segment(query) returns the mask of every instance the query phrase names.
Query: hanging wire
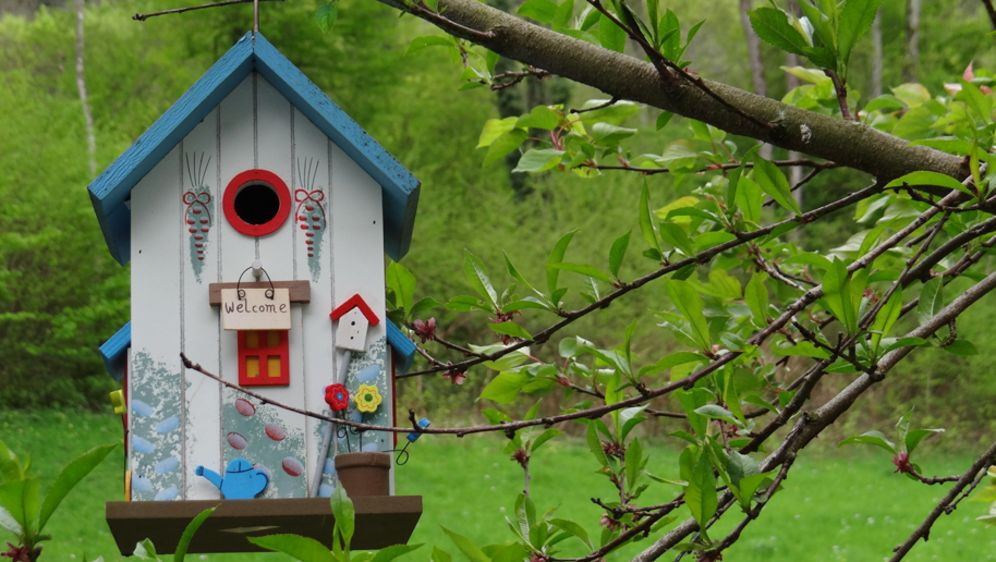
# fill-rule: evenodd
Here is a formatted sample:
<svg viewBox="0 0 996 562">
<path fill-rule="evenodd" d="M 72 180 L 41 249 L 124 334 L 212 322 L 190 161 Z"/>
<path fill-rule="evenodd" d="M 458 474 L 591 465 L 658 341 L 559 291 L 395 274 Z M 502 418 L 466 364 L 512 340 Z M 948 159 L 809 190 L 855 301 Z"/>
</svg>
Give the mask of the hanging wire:
<svg viewBox="0 0 996 562">
<path fill-rule="evenodd" d="M 258 30 L 258 1 L 282 2 L 285 0 L 223 0 L 221 1 L 199 5 L 167 9 L 155 12 L 141 13 L 137 13 L 132 16 L 132 20 L 143 22 L 150 18 L 163 15 L 180 14 L 187 12 L 199 10 L 240 4 L 244 4 L 252 2 L 256 8 L 254 8 L 254 32 Z"/>
</svg>

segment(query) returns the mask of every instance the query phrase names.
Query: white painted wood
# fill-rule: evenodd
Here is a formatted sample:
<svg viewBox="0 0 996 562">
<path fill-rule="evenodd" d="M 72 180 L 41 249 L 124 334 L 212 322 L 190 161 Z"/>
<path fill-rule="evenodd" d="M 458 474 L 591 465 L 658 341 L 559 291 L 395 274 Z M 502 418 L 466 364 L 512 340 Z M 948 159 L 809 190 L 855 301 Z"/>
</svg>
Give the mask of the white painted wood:
<svg viewBox="0 0 996 562">
<path fill-rule="evenodd" d="M 182 292 L 181 287 L 181 196 L 180 161 L 181 147 L 177 146 L 145 176 L 131 192 L 132 229 L 131 234 L 132 353 L 128 376 L 130 398 L 129 429 L 130 434 L 129 461 L 133 471 L 133 495 L 137 500 L 174 499 L 184 490 L 183 458 L 183 396 L 180 365 Z M 140 486 L 134 486 L 136 477 Z"/>
<path fill-rule="evenodd" d="M 335 345 L 337 349 L 363 352 L 366 348 L 369 323 L 367 319 L 363 314 L 359 307 L 355 307 L 338 318 L 336 326 L 336 334 Z"/>
<path fill-rule="evenodd" d="M 224 190 L 229 182 L 236 174 L 256 167 L 253 77 L 250 73 L 220 104 L 219 141 L 219 197 L 223 197 Z M 225 387 L 220 394 L 220 404 L 213 410 L 218 417 L 219 455 L 217 466 L 205 466 L 220 473 L 231 460 L 246 456 L 246 450 L 233 449 L 231 442 L 239 442 L 238 437 L 249 438 L 259 431 L 251 422 L 257 420 L 258 404 L 251 407 L 252 417 L 239 418 L 230 413 L 240 394 Z M 253 238 L 243 235 L 232 228 L 222 213 L 219 219 L 219 282 L 236 281 L 245 269 L 251 266 L 256 258 L 256 244 Z M 214 326 L 219 335 L 219 374 L 227 382 L 238 384 L 237 346 L 237 333 L 221 330 L 218 308 L 213 308 Z"/>
<path fill-rule="evenodd" d="M 257 75 L 256 92 L 258 167 L 274 172 L 284 181 L 290 192 L 291 209 L 286 222 L 274 233 L 258 239 L 259 259 L 273 280 L 295 280 L 293 195 L 294 187 L 292 149 L 291 104 L 262 77 Z M 292 306 L 292 328 L 289 334 L 289 359 L 290 379 L 288 387 L 268 387 L 264 393 L 283 403 L 304 408 L 307 385 L 304 366 L 305 348 L 303 344 L 303 307 L 310 307 L 310 304 Z M 279 491 L 280 497 L 306 497 L 308 488 L 306 452 L 308 441 L 305 418 L 298 414 L 274 408 L 273 412 L 287 432 L 288 438 L 282 441 L 283 453 L 301 463 L 304 472 L 294 479 L 286 479 Z"/>
<path fill-rule="evenodd" d="M 302 326 L 300 340 L 304 349 L 305 405 L 309 411 L 331 413 L 324 399 L 324 388 L 333 382 L 335 370 L 333 345 L 334 329 L 329 315 L 333 307 L 333 262 L 335 258 L 331 243 L 330 167 L 327 137 L 295 108 L 292 119 L 294 136 L 293 155 L 295 170 L 293 187 L 295 206 L 292 216 L 294 227 L 293 253 L 295 261 L 297 279 L 310 279 L 312 283 L 311 302 L 302 308 Z M 308 482 L 313 486 L 317 474 L 325 469 L 325 461 L 319 457 L 323 442 L 322 433 L 323 423 L 308 417 L 306 421 Z"/>
<path fill-rule="evenodd" d="M 182 229 L 181 246 L 183 253 L 183 348 L 187 356 L 211 372 L 219 373 L 219 336 L 217 310 L 208 304 L 208 283 L 221 281 L 218 270 L 221 247 L 220 232 L 224 220 L 221 204 L 224 184 L 220 184 L 218 154 L 218 135 L 219 113 L 215 108 L 184 140 L 183 193 L 205 187 L 210 195 L 209 209 L 210 218 L 202 255 L 198 255 L 196 247 L 191 248 L 189 226 L 185 222 L 176 226 Z M 185 500 L 220 498 L 219 490 L 205 479 L 194 476 L 195 466 L 202 465 L 217 470 L 221 465 L 220 384 L 195 371 L 185 370 L 186 419 L 184 472 L 186 476 Z M 199 260 L 200 272 L 195 271 L 195 260 Z"/>
<path fill-rule="evenodd" d="M 332 248 L 334 256 L 334 302 L 339 304 L 358 292 L 378 318 L 385 319 L 382 194 L 380 186 L 371 178 L 336 145 L 329 140 L 329 148 L 332 160 Z M 375 415 L 367 415 L 364 420 L 388 426 L 393 418 L 394 400 L 386 360 L 386 321 L 369 328 L 366 338 L 368 351 L 358 357 L 354 352 L 347 380 L 347 388 L 354 390 L 360 381 L 356 378 L 360 370 L 374 363 L 382 364 L 382 373 L 377 379 L 383 399 L 382 404 Z M 382 441 L 377 449 L 386 450 L 392 449 L 389 434 L 370 434 L 362 440 L 365 448 Z"/>
</svg>

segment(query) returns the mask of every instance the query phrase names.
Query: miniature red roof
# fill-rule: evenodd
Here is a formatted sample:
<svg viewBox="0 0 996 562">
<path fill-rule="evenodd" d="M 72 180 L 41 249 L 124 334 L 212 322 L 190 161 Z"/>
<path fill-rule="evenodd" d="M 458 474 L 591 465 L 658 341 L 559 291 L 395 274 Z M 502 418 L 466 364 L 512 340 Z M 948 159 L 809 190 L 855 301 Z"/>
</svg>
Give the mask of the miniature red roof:
<svg viewBox="0 0 996 562">
<path fill-rule="evenodd" d="M 379 319 L 376 315 L 358 293 L 352 296 L 331 312 L 330 316 L 333 321 L 337 321 L 342 316 L 354 308 L 358 307 L 362 313 L 367 319 L 371 326 L 375 326 L 379 323 Z"/>
</svg>

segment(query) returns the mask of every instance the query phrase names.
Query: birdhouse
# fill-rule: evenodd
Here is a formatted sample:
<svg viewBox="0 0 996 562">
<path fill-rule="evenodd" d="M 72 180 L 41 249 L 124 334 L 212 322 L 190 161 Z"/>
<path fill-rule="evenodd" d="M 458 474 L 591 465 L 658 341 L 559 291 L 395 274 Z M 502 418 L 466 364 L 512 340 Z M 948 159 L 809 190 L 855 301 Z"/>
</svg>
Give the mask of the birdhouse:
<svg viewBox="0 0 996 562">
<path fill-rule="evenodd" d="M 130 553 L 137 541 L 150 537 L 160 552 L 172 552 L 184 523 L 206 507 L 221 504 L 195 538 L 191 551 L 210 552 L 255 550 L 244 536 L 290 532 L 309 535 L 329 543 L 331 519 L 328 497 L 338 482 L 335 460 L 347 453 L 389 453 L 397 447 L 394 433 L 351 430 L 290 411 L 280 405 L 375 425 L 395 425 L 394 374 L 409 366 L 415 347 L 385 316 L 384 254 L 398 261 L 409 249 L 419 191 L 419 182 L 259 33 L 245 35 L 88 187 L 109 251 L 121 264 L 131 263 L 131 321 L 100 348 L 110 373 L 122 380 L 126 456 L 124 500 L 107 504 L 108 520 L 122 553 Z M 357 513 L 354 549 L 405 543 L 421 512 L 421 497 L 393 497 L 393 471 L 388 471 L 381 495 L 353 497 Z M 180 352 L 228 385 L 185 367 Z"/>
</svg>

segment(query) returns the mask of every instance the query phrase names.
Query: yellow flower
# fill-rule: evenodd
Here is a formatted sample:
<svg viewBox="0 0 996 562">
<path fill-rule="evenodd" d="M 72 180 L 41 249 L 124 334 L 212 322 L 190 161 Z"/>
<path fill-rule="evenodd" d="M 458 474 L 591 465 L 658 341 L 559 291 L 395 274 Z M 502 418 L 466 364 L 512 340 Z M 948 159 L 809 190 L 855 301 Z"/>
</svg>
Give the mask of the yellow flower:
<svg viewBox="0 0 996 562">
<path fill-rule="evenodd" d="M 374 413 L 382 402 L 382 397 L 377 386 L 365 384 L 360 384 L 353 396 L 358 411 L 368 413 Z"/>
</svg>

